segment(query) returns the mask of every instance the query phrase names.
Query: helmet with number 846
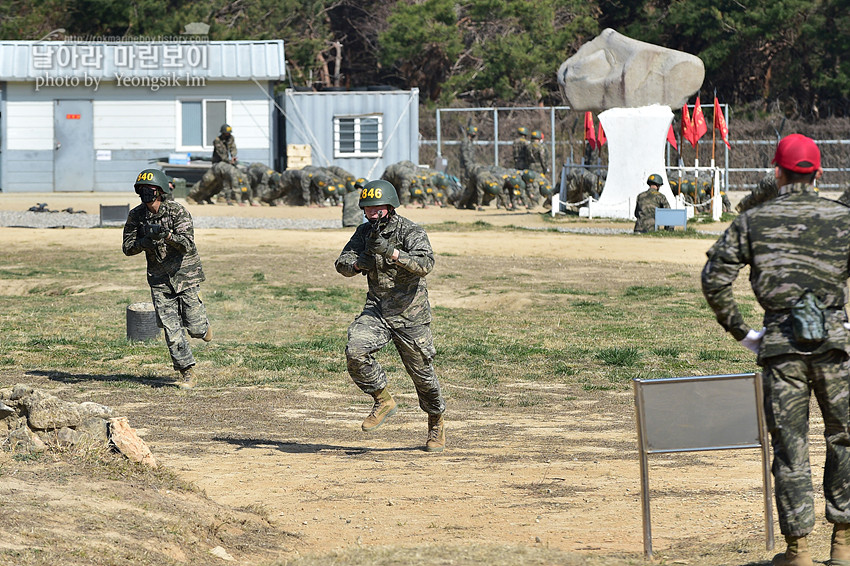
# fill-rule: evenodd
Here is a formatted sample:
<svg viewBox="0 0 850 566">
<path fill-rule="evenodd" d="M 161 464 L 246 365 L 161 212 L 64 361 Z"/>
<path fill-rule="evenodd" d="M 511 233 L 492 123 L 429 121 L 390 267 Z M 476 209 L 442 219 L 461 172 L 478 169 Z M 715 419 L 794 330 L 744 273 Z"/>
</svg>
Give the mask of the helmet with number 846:
<svg viewBox="0 0 850 566">
<path fill-rule="evenodd" d="M 366 183 L 360 191 L 359 207 L 362 209 L 366 207 L 373 206 L 389 205 L 395 208 L 400 208 L 400 202 L 395 187 L 389 182 L 385 180 L 374 180 Z"/>
</svg>

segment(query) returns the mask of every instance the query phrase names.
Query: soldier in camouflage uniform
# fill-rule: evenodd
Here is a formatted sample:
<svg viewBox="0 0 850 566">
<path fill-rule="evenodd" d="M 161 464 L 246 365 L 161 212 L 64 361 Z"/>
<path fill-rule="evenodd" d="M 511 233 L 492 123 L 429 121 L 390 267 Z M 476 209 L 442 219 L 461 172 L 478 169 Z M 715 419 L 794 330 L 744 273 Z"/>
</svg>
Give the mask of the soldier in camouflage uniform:
<svg viewBox="0 0 850 566">
<path fill-rule="evenodd" d="M 539 199 L 541 195 L 552 195 L 552 187 L 547 178 L 541 173 L 529 169 L 522 172 L 522 177 L 526 184 L 526 188 L 523 199 L 529 211 L 539 204 Z"/>
<path fill-rule="evenodd" d="M 232 129 L 228 124 L 223 124 L 220 129 L 220 135 L 213 140 L 213 148 L 212 163 L 225 162 L 235 165 L 237 162 L 237 150 L 234 138 L 232 134 Z"/>
<path fill-rule="evenodd" d="M 518 137 L 513 142 L 513 154 L 514 168 L 518 170 L 524 170 L 529 168 L 530 160 L 530 144 L 528 138 L 528 129 L 524 127 L 519 127 L 517 130 Z"/>
<path fill-rule="evenodd" d="M 230 205 L 237 203 L 242 199 L 250 202 L 250 197 L 246 197 L 248 193 L 248 183 L 247 176 L 235 166 L 225 162 L 221 161 L 214 164 L 204 174 L 201 180 L 193 185 L 187 196 L 188 202 L 197 204 L 212 203 L 212 197 L 220 193 L 224 194 L 225 202 Z"/>
<path fill-rule="evenodd" d="M 529 146 L 529 164 L 528 168 L 544 175 L 548 169 L 548 161 L 549 157 L 547 148 L 543 141 L 543 134 L 536 130 L 531 132 L 531 136 L 532 140 Z"/>
<path fill-rule="evenodd" d="M 147 264 L 147 279 L 158 320 L 165 331 L 165 337 L 174 369 L 180 372 L 183 379 L 179 386 L 189 390 L 197 384 L 194 370 L 195 362 L 187 335 L 209 342 L 212 338 L 212 332 L 203 303 L 199 296 L 199 284 L 205 279 L 199 255 L 195 246 L 192 217 L 183 206 L 173 200 L 168 178 L 161 170 L 147 168 L 136 177 L 135 189 L 143 203 L 130 211 L 123 232 L 123 253 L 128 256 L 145 253 Z"/>
<path fill-rule="evenodd" d="M 410 201 L 410 193 L 413 180 L 418 171 L 417 165 L 408 160 L 404 160 L 388 165 L 380 178 L 387 181 L 397 188 L 399 198 L 402 205 L 407 205 Z"/>
<path fill-rule="evenodd" d="M 384 179 L 367 182 L 360 194 L 360 205 L 368 221 L 357 228 L 335 263 L 336 270 L 347 278 L 360 274 L 367 276 L 368 292 L 364 309 L 349 327 L 346 354 L 348 371 L 356 385 L 374 399 L 373 409 L 361 426 L 367 433 L 380 427 L 388 417 L 396 412 L 396 403 L 387 389 L 387 375 L 373 355 L 392 341 L 399 353 L 406 370 L 414 382 L 421 409 L 428 414 L 428 434 L 425 451 L 441 452 L 445 445 L 444 418 L 445 405 L 433 364 L 435 352 L 430 326 L 431 314 L 425 277 L 434 267 L 434 255 L 426 233 L 421 227 L 396 213 L 399 203 L 395 188 Z"/>
<path fill-rule="evenodd" d="M 643 233 L 654 231 L 655 227 L 655 208 L 668 208 L 670 207 L 666 197 L 659 192 L 659 188 L 663 185 L 663 181 L 660 175 L 652 174 L 647 179 L 648 189 L 638 195 L 634 213 L 636 220 L 634 227 L 634 233 Z"/>
<path fill-rule="evenodd" d="M 262 200 L 263 195 L 266 195 L 277 188 L 277 184 L 280 180 L 280 174 L 271 169 L 266 165 L 259 162 L 249 164 L 245 173 L 247 175 L 250 191 L 249 203 L 255 205 L 254 199 Z"/>
<path fill-rule="evenodd" d="M 778 194 L 778 188 L 776 178 L 773 173 L 762 178 L 757 184 L 755 188 L 738 203 L 736 209 L 740 214 L 760 204 L 777 196 Z"/>
<path fill-rule="evenodd" d="M 757 354 L 757 363 L 763 367 L 765 412 L 774 454 L 772 468 L 780 527 L 788 545 L 785 553 L 774 557 L 772 565 L 813 565 L 806 538 L 816 523 L 808 444 L 808 420 L 810 395 L 813 390 L 823 417 L 826 449 L 823 484 L 827 520 L 834 524 L 830 565 L 850 565 L 850 387 L 848 383 L 848 328 L 846 311 L 850 253 L 850 209 L 843 204 L 819 197 L 811 185 L 821 171 L 819 150 L 813 140 L 794 133 L 780 140 L 773 162 L 779 195 L 739 215 L 707 253 L 708 259 L 702 272 L 702 290 L 720 325 L 740 343 Z M 748 266 L 753 293 L 764 310 L 763 328 L 758 332 L 746 325 L 733 296 L 732 286 L 743 266 Z"/>
</svg>

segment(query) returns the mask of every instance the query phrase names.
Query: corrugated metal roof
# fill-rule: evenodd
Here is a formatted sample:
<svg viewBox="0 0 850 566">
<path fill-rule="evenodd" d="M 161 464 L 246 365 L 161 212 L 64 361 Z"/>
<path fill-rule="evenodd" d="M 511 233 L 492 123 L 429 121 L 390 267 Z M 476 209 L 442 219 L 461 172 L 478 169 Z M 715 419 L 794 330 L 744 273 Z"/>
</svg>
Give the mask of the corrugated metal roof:
<svg viewBox="0 0 850 566">
<path fill-rule="evenodd" d="M 87 76 L 109 81 L 118 78 L 186 76 L 199 77 L 208 80 L 283 80 L 285 76 L 284 40 L 260 41 L 108 42 L 24 41 L 0 41 L 0 81 L 31 81 L 46 77 L 83 78 Z"/>
</svg>

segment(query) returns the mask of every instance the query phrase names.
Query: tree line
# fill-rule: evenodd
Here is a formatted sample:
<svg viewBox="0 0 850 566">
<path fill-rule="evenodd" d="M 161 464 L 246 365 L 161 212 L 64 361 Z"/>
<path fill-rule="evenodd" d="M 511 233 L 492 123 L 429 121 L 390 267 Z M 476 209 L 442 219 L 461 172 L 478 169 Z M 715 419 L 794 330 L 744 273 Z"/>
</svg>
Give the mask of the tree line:
<svg viewBox="0 0 850 566">
<path fill-rule="evenodd" d="M 721 100 L 756 114 L 777 109 L 794 118 L 811 119 L 850 115 L 850 11 L 845 0 L 558 0 L 210 0 L 204 3 L 187 0 L 0 0 L 0 33 L 3 39 L 39 39 L 60 28 L 69 36 L 177 36 L 189 22 L 210 24 L 210 40 L 284 39 L 290 86 L 317 88 L 387 85 L 404 89 L 419 87 L 423 103 L 445 106 L 562 105 L 555 74 L 560 64 L 582 45 L 610 27 L 632 38 L 698 55 L 705 63 L 704 99 L 716 91 Z"/>
</svg>

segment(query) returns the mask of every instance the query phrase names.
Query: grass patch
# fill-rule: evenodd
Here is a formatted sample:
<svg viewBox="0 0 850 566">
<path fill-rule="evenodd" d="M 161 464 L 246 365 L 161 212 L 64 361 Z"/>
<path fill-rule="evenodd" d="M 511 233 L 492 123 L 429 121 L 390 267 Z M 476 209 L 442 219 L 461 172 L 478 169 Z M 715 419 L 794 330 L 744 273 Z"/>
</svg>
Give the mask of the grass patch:
<svg viewBox="0 0 850 566">
<path fill-rule="evenodd" d="M 641 354 L 639 349 L 634 347 L 616 347 L 600 350 L 595 356 L 607 364 L 620 367 L 635 366 L 641 358 Z"/>
</svg>

